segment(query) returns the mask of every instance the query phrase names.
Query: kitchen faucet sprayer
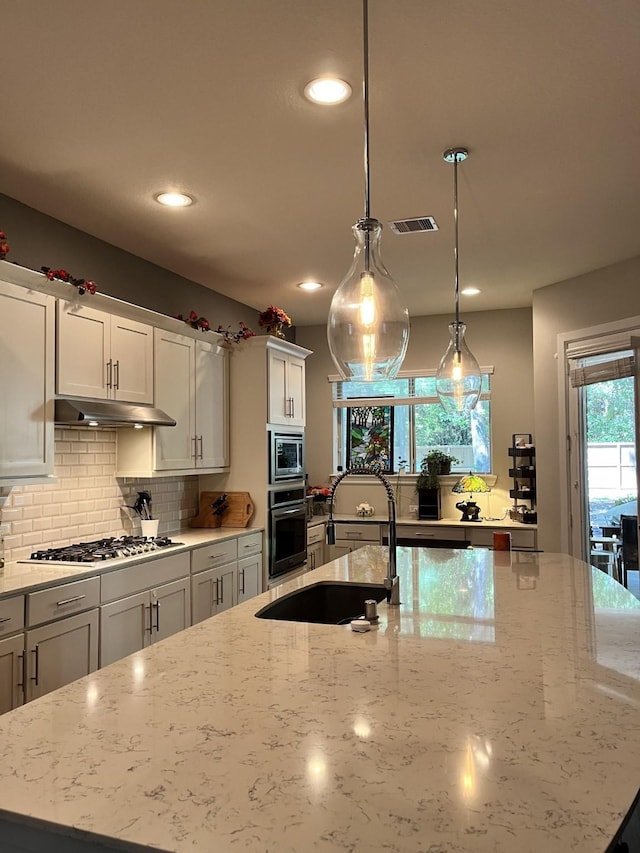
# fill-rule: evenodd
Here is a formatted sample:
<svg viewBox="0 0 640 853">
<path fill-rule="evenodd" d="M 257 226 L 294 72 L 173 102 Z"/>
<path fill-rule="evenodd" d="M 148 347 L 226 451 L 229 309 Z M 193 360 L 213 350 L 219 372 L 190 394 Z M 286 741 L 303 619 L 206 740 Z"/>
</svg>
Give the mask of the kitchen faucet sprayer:
<svg viewBox="0 0 640 853">
<path fill-rule="evenodd" d="M 389 554 L 387 575 L 384 581 L 384 585 L 388 592 L 388 600 L 391 605 L 400 605 L 399 588 L 399 580 L 397 574 L 396 551 L 397 534 L 396 527 L 396 506 L 393 490 L 389 482 L 376 466 L 362 466 L 362 467 L 346 469 L 338 475 L 332 485 L 328 499 L 329 507 L 329 518 L 327 523 L 326 540 L 328 544 L 335 544 L 335 523 L 333 519 L 333 510 L 334 496 L 337 488 L 344 479 L 351 475 L 364 474 L 372 474 L 377 477 L 384 487 L 387 493 L 388 515 L 388 534 Z"/>
</svg>

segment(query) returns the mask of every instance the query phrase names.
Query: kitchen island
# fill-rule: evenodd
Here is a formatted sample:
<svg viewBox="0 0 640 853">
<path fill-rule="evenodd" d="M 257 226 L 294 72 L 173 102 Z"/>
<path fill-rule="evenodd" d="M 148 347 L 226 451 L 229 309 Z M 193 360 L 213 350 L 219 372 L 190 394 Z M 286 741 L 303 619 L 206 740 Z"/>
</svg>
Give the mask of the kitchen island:
<svg viewBox="0 0 640 853">
<path fill-rule="evenodd" d="M 0 837 L 3 852 L 161 849 L 165 851 L 398 851 L 568 851 L 603 853 L 613 839 L 640 785 L 640 603 L 607 575 L 565 555 L 464 550 L 398 548 L 402 606 L 379 605 L 380 625 L 361 635 L 347 627 L 256 619 L 254 614 L 270 601 L 323 579 L 380 582 L 385 575 L 387 548 L 369 545 L 1 717 Z"/>
</svg>

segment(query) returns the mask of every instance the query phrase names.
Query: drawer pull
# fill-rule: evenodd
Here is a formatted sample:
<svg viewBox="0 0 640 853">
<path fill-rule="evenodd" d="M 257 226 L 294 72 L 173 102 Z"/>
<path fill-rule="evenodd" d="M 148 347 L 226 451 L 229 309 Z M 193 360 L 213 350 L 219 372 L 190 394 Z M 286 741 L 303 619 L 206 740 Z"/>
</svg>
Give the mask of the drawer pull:
<svg viewBox="0 0 640 853">
<path fill-rule="evenodd" d="M 35 647 L 31 652 L 35 654 L 35 675 L 31 677 L 31 680 L 35 682 L 35 685 L 38 685 L 38 680 L 39 658 L 39 647 L 37 643 Z"/>
<path fill-rule="evenodd" d="M 56 606 L 60 607 L 72 603 L 74 603 L 83 599 L 87 596 L 83 594 L 83 595 L 76 596 L 71 598 L 56 602 Z"/>
<path fill-rule="evenodd" d="M 217 553 L 219 554 L 214 554 L 209 556 L 209 559 L 217 559 L 226 556 L 226 554 L 224 553 Z"/>
<path fill-rule="evenodd" d="M 5 623 L 11 621 L 12 617 L 3 617 L 5 618 L 0 618 L 0 624 Z"/>
</svg>

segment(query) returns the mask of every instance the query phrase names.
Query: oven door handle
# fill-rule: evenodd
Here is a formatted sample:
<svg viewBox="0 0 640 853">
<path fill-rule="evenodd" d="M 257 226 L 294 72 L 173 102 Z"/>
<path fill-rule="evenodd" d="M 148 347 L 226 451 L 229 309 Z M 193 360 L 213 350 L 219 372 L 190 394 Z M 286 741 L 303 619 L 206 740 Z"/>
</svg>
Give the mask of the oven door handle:
<svg viewBox="0 0 640 853">
<path fill-rule="evenodd" d="M 273 510 L 273 514 L 277 516 L 282 516 L 292 514 L 304 513 L 304 508 L 300 509 L 299 507 L 288 509 L 283 509 Z"/>
</svg>

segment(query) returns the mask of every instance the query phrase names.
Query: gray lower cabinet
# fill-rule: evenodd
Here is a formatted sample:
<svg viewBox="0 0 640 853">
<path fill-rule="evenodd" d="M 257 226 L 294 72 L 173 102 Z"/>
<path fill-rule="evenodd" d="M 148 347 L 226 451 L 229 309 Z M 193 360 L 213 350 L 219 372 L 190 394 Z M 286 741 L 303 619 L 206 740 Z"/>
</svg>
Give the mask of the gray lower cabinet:
<svg viewBox="0 0 640 853">
<path fill-rule="evenodd" d="M 24 647 L 24 634 L 20 633 L 11 637 L 0 639 L 0 715 L 24 703 L 23 667 Z"/>
<path fill-rule="evenodd" d="M 315 543 L 307 546 L 307 566 L 309 570 L 315 569 L 324 564 L 324 543 Z"/>
<path fill-rule="evenodd" d="M 325 548 L 326 528 L 324 523 L 308 526 L 307 533 L 307 569 L 312 570 L 317 568 L 325 563 Z"/>
<path fill-rule="evenodd" d="M 24 702 L 24 638 L 25 600 L 23 595 L 18 595 L 0 600 L 0 714 L 19 706 Z"/>
<path fill-rule="evenodd" d="M 218 568 L 206 570 L 193 575 L 191 579 L 192 599 L 192 618 L 193 624 L 204 620 L 228 609 L 237 603 L 236 594 L 237 562 L 234 561 Z"/>
<path fill-rule="evenodd" d="M 99 579 L 95 577 L 78 580 L 26 594 L 24 681 L 25 702 L 35 699 L 90 673 L 98 669 L 98 629 Z"/>
<path fill-rule="evenodd" d="M 79 614 L 60 619 L 49 624 L 25 631 L 25 644 L 26 662 L 25 669 L 26 701 L 30 701 L 95 671 L 98 667 L 98 610 L 95 608 Z"/>
<path fill-rule="evenodd" d="M 100 667 L 105 666 L 186 628 L 191 624 L 191 609 L 189 575 L 190 558 L 187 552 L 152 559 L 121 569 L 103 574 L 100 579 L 101 586 L 100 601 Z"/>
<path fill-rule="evenodd" d="M 351 524 L 347 523 L 336 523 L 336 540 L 334 545 L 329 546 L 329 560 L 333 560 L 367 545 L 377 545 L 381 543 L 381 534 L 380 525 L 376 523 L 355 523 Z"/>
<path fill-rule="evenodd" d="M 239 560 L 237 564 L 237 598 L 236 600 L 238 604 L 255 596 L 261 592 L 262 562 L 262 553 Z"/>
<path fill-rule="evenodd" d="M 191 582 L 192 620 L 193 624 L 200 622 L 252 597 L 262 592 L 262 575 L 263 567 L 262 544 L 262 531 L 254 531 L 240 536 L 219 541 L 193 549 L 191 556 Z"/>
</svg>

